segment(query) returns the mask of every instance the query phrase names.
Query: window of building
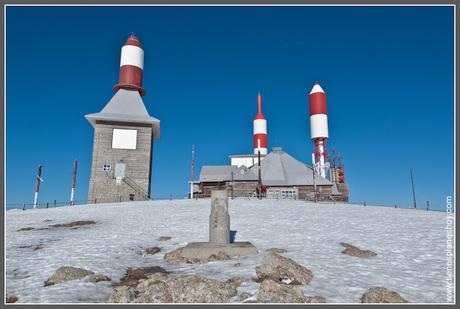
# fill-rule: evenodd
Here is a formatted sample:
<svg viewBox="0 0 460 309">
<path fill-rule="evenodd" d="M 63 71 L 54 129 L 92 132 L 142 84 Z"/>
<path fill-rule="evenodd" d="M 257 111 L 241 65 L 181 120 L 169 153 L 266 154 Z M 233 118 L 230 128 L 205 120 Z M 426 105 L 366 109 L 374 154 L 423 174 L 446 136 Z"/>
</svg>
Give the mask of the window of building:
<svg viewBox="0 0 460 309">
<path fill-rule="evenodd" d="M 111 165 L 112 164 L 104 164 L 103 166 L 103 170 L 106 171 L 111 171 L 112 170 Z"/>
<path fill-rule="evenodd" d="M 137 130 L 123 129 L 114 129 L 113 131 L 112 148 L 115 149 L 136 149 L 137 139 Z"/>
</svg>

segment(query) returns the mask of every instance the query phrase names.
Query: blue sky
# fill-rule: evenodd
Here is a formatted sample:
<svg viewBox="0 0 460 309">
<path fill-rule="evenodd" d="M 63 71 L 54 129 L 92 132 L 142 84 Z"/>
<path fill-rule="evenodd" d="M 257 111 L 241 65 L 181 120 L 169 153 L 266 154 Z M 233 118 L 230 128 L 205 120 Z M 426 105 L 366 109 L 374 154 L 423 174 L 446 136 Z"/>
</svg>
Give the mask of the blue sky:
<svg viewBox="0 0 460 309">
<path fill-rule="evenodd" d="M 154 145 L 152 191 L 154 196 L 186 195 L 190 173 L 190 146 L 195 143 L 197 175 L 202 165 L 227 164 L 229 154 L 251 153 L 252 149 L 252 122 L 257 110 L 257 92 L 261 90 L 264 113 L 268 121 L 268 147 L 279 146 L 296 158 L 310 164 L 313 146 L 309 138 L 308 95 L 314 81 L 320 82 L 327 94 L 330 132 L 329 149 L 335 148 L 343 157 L 351 201 L 384 204 L 411 205 L 410 167 L 414 172 L 418 203 L 423 206 L 428 199 L 432 208 L 444 209 L 446 195 L 453 195 L 453 128 L 454 124 L 453 85 L 453 7 L 7 7 L 7 203 L 32 202 L 38 163 L 43 165 L 43 183 L 40 196 L 40 202 L 69 200 L 73 163 L 74 158 L 79 160 L 76 200 L 87 199 L 92 149 L 93 129 L 83 115 L 100 111 L 113 95 L 113 86 L 118 80 L 120 48 L 131 32 L 139 36 L 145 50 L 144 85 L 147 91 L 144 101 L 151 115 L 161 120 L 162 137 Z"/>
</svg>

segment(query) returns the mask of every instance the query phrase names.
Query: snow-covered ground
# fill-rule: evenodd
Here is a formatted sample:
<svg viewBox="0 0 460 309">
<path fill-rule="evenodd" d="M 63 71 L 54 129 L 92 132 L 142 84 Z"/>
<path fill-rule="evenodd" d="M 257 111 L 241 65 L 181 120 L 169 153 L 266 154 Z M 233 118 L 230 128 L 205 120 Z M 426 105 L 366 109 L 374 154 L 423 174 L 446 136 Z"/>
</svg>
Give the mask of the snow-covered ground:
<svg viewBox="0 0 460 309">
<path fill-rule="evenodd" d="M 259 249 L 259 255 L 226 261 L 216 261 L 205 264 L 181 265 L 168 264 L 163 259 L 164 254 L 189 242 L 208 240 L 208 219 L 210 211 L 210 199 L 137 202 L 114 204 L 103 204 L 31 210 L 11 210 L 6 212 L 6 290 L 8 295 L 15 295 L 24 303 L 83 302 L 105 302 L 112 291 L 110 282 L 88 283 L 80 280 L 44 287 L 43 283 L 59 266 L 72 266 L 84 268 L 112 277 L 113 282 L 118 281 L 129 267 L 160 266 L 167 270 L 187 274 L 197 274 L 223 281 L 237 275 L 249 279 L 238 290 L 256 294 L 259 284 L 250 280 L 268 248 L 274 247 L 288 249 L 284 255 L 311 269 L 314 275 L 312 282 L 301 288 L 306 296 L 322 295 L 329 302 L 351 303 L 358 302 L 361 295 L 370 287 L 381 286 L 397 291 L 403 297 L 412 302 L 447 302 L 446 271 L 446 213 L 407 209 L 307 203 L 303 201 L 246 200 L 242 199 L 230 200 L 231 229 L 236 231 L 236 241 L 250 241 Z M 98 224 L 85 226 L 75 229 L 64 228 L 23 231 L 16 230 L 23 227 L 45 228 L 51 224 L 72 222 L 77 220 L 94 220 Z M 377 256 L 369 258 L 354 257 L 342 254 L 342 241 L 376 252 Z M 160 246 L 163 250 L 156 255 L 144 256 L 139 254 L 142 248 Z M 43 249 L 23 248 L 19 247 L 43 244 Z M 158 241 L 159 236 L 172 236 L 170 241 Z M 239 261 L 240 267 L 232 266 Z"/>
</svg>

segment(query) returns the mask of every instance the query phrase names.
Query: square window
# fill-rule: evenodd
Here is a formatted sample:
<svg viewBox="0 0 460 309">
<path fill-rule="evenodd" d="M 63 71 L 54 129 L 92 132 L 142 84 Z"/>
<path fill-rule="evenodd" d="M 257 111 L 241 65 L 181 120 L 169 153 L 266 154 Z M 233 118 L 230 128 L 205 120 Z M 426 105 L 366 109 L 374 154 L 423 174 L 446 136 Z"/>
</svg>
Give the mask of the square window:
<svg viewBox="0 0 460 309">
<path fill-rule="evenodd" d="M 111 171 L 111 165 L 109 164 L 104 164 L 103 166 L 103 170 L 106 171 Z"/>
<path fill-rule="evenodd" d="M 113 149 L 136 149 L 137 139 L 137 130 L 123 129 L 113 129 L 113 133 L 112 146 Z"/>
</svg>

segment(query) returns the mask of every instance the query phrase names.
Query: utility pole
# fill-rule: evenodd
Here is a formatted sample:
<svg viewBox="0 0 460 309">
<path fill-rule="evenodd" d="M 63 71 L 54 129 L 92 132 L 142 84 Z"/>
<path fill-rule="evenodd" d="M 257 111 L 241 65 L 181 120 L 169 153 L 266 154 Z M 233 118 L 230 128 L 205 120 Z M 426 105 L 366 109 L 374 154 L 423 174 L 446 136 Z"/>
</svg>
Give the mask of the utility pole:
<svg viewBox="0 0 460 309">
<path fill-rule="evenodd" d="M 194 183 L 194 159 L 195 155 L 194 144 L 192 144 L 192 151 L 191 168 L 191 173 L 190 190 L 190 199 L 193 199 Z"/>
<path fill-rule="evenodd" d="M 77 165 L 77 160 L 75 160 L 74 163 L 73 175 L 72 180 L 72 185 L 70 199 L 70 206 L 74 206 L 74 197 L 76 185 L 76 181 Z"/>
<path fill-rule="evenodd" d="M 413 198 L 413 203 L 415 209 L 416 207 L 416 200 L 415 189 L 413 175 L 412 169 L 410 169 L 411 181 L 412 186 Z"/>
<path fill-rule="evenodd" d="M 38 195 L 39 191 L 40 183 L 44 181 L 42 180 L 41 176 L 42 170 L 42 165 L 39 165 L 38 168 L 37 180 L 35 193 L 34 198 L 34 208 L 37 208 L 38 202 Z"/>
</svg>

